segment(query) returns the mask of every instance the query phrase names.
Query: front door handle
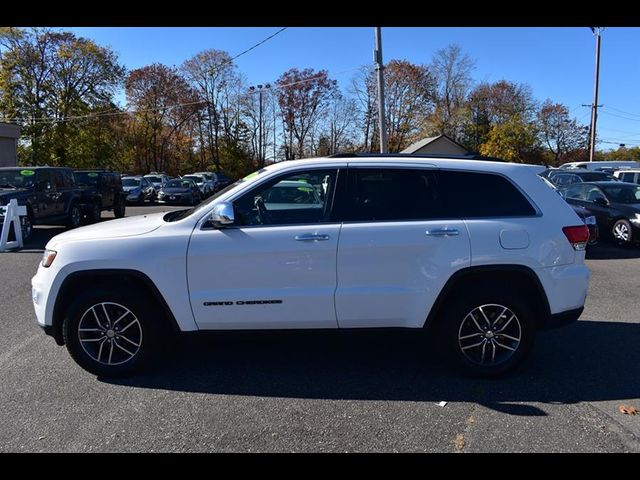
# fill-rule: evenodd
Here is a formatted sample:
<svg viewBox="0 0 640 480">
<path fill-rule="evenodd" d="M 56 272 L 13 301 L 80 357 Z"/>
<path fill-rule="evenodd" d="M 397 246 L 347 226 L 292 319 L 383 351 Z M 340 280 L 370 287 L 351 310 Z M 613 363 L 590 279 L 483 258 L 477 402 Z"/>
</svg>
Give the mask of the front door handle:
<svg viewBox="0 0 640 480">
<path fill-rule="evenodd" d="M 326 234 L 304 234 L 300 235 L 296 235 L 295 238 L 296 241 L 325 241 L 330 239 L 330 236 Z"/>
<path fill-rule="evenodd" d="M 455 236 L 459 235 L 459 231 L 456 229 L 451 229 L 446 228 L 442 229 L 428 230 L 424 233 L 428 236 L 436 236 L 440 237 L 449 236 Z"/>
</svg>

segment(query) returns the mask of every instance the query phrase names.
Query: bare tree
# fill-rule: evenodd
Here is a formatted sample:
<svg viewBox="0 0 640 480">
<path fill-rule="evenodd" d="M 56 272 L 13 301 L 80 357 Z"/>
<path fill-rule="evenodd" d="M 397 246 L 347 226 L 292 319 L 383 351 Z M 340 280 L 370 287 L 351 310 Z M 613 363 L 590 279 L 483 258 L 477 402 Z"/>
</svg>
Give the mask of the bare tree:
<svg viewBox="0 0 640 480">
<path fill-rule="evenodd" d="M 217 170 L 220 171 L 220 137 L 225 125 L 222 117 L 224 97 L 228 94 L 230 88 L 241 80 L 228 52 L 210 49 L 199 53 L 183 63 L 181 69 L 189 83 L 198 91 L 200 97 L 207 102 L 204 118 L 202 120 L 206 131 L 210 156 Z"/>
<path fill-rule="evenodd" d="M 463 124 L 467 117 L 466 99 L 472 84 L 472 72 L 475 67 L 475 63 L 468 55 L 463 53 L 459 45 L 453 44 L 435 52 L 430 67 L 436 81 L 435 96 L 435 109 L 428 122 L 428 128 L 439 134 L 445 134 L 456 140 L 461 136 Z"/>
<path fill-rule="evenodd" d="M 282 74 L 277 81 L 278 91 L 278 101 L 283 116 L 285 127 L 289 135 L 289 147 L 291 149 L 294 137 L 296 141 L 296 153 L 300 159 L 306 155 L 305 142 L 310 131 L 325 113 L 330 100 L 337 92 L 336 81 L 329 79 L 328 74 L 325 70 L 315 71 L 309 68 L 300 71 L 296 67 Z"/>
</svg>

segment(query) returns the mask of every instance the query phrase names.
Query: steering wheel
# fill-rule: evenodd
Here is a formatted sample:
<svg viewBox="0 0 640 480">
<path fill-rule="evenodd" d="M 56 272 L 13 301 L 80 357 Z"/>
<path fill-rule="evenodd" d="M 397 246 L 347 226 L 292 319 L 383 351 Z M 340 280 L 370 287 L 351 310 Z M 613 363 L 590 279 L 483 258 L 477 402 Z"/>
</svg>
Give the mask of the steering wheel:
<svg viewBox="0 0 640 480">
<path fill-rule="evenodd" d="M 257 207 L 258 215 L 261 224 L 271 224 L 271 219 L 268 211 L 266 208 L 264 201 L 262 197 L 256 197 L 254 202 L 256 209 Z"/>
</svg>

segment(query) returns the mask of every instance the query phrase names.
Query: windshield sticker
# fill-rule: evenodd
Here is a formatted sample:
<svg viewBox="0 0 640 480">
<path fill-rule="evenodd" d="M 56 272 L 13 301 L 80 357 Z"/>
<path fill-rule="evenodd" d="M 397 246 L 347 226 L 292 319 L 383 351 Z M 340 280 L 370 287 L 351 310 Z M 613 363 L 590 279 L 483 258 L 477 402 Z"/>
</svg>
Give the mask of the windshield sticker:
<svg viewBox="0 0 640 480">
<path fill-rule="evenodd" d="M 20 173 L 20 175 L 25 176 L 31 176 L 35 175 L 35 171 L 31 170 L 21 170 Z"/>
<path fill-rule="evenodd" d="M 90 177 L 98 177 L 98 173 L 91 172 L 93 173 L 88 173 L 87 176 Z"/>
<path fill-rule="evenodd" d="M 305 192 L 312 192 L 313 190 L 312 188 L 308 187 L 298 187 L 297 190 Z"/>
</svg>

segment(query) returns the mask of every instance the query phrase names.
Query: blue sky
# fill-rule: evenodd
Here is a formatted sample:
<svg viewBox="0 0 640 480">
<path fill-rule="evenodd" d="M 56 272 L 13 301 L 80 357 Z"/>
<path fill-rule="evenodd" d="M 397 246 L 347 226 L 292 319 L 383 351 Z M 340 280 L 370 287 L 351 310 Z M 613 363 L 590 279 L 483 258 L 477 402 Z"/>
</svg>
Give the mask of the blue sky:
<svg viewBox="0 0 640 480">
<path fill-rule="evenodd" d="M 384 27 L 383 32 L 383 46 L 384 60 L 405 59 L 415 63 L 428 63 L 436 50 L 455 42 L 476 61 L 475 81 L 496 81 L 502 79 L 530 84 L 536 98 L 542 101 L 547 98 L 566 104 L 573 115 L 587 125 L 589 121 L 590 109 L 580 104 L 590 104 L 593 96 L 595 38 L 587 27 L 560 28 L 502 27 Z M 374 37 L 372 27 L 291 27 L 235 62 L 251 84 L 272 82 L 290 67 L 327 69 L 343 88 L 347 86 L 358 67 L 372 62 Z M 127 68 L 132 69 L 156 62 L 177 66 L 198 52 L 210 48 L 226 50 L 233 56 L 277 31 L 279 27 L 135 27 L 83 27 L 66 29 L 112 47 Z M 602 38 L 599 103 L 604 105 L 598 116 L 598 137 L 610 143 L 600 143 L 599 148 L 615 148 L 617 143 L 624 143 L 628 146 L 640 145 L 640 52 L 640 28 L 611 27 L 604 30 Z"/>
</svg>

